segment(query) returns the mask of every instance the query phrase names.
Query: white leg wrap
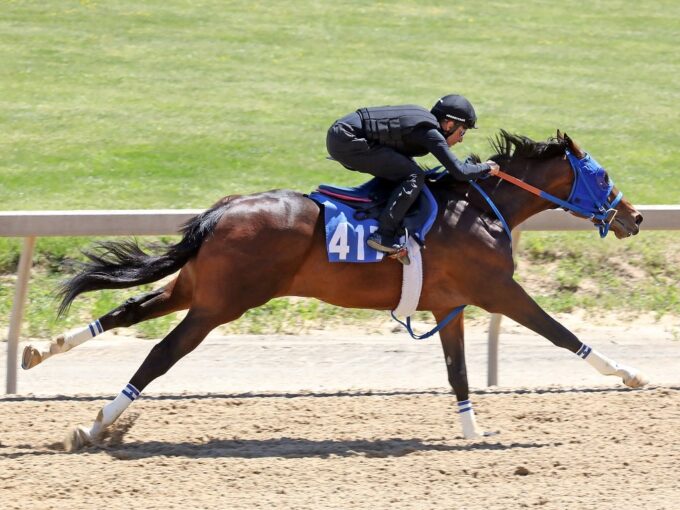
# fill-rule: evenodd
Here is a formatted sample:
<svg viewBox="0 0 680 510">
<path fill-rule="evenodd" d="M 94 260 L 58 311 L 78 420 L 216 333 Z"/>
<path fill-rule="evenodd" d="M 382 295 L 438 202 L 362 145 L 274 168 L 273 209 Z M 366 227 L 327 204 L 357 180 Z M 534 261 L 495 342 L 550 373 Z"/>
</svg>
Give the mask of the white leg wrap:
<svg viewBox="0 0 680 510">
<path fill-rule="evenodd" d="M 141 393 L 133 385 L 128 384 L 114 400 L 104 406 L 98 415 L 89 432 L 91 438 L 95 438 L 101 434 L 105 428 L 113 423 Z"/>
<path fill-rule="evenodd" d="M 582 346 L 576 354 L 584 359 L 599 372 L 604 375 L 611 376 L 619 376 L 625 384 L 630 387 L 638 387 L 646 385 L 647 381 L 635 368 L 620 364 L 614 361 L 588 346 L 582 343 Z"/>
<path fill-rule="evenodd" d="M 466 439 L 470 439 L 479 437 L 483 435 L 478 429 L 477 426 L 474 412 L 470 400 L 458 401 L 458 412 L 463 430 L 463 434 Z"/>
<path fill-rule="evenodd" d="M 587 351 L 583 357 L 586 361 L 603 375 L 618 375 L 617 373 L 620 369 L 620 367 L 617 363 L 595 350 L 587 348 Z"/>
<path fill-rule="evenodd" d="M 52 341 L 46 351 L 40 353 L 43 361 L 53 355 L 66 352 L 104 332 L 103 328 L 98 319 L 85 327 L 80 329 L 70 331 Z"/>
<path fill-rule="evenodd" d="M 98 319 L 87 326 L 87 327 L 71 331 L 66 334 L 64 340 L 64 348 L 62 352 L 65 352 L 87 341 L 104 332 L 103 328 Z"/>
</svg>

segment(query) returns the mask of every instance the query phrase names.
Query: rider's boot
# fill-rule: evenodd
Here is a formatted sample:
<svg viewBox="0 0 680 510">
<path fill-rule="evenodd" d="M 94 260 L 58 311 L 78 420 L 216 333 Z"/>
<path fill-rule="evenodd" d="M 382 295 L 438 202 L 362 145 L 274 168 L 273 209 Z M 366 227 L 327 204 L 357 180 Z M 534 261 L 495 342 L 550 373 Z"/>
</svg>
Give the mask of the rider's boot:
<svg viewBox="0 0 680 510">
<path fill-rule="evenodd" d="M 394 254 L 405 248 L 399 242 L 396 234 L 400 227 L 403 219 L 411 206 L 417 198 L 424 183 L 424 174 L 419 173 L 411 175 L 394 189 L 387 202 L 387 205 L 378 218 L 379 224 L 379 228 L 375 233 L 371 234 L 367 240 L 367 244 L 372 248 L 379 251 L 390 254 Z"/>
</svg>

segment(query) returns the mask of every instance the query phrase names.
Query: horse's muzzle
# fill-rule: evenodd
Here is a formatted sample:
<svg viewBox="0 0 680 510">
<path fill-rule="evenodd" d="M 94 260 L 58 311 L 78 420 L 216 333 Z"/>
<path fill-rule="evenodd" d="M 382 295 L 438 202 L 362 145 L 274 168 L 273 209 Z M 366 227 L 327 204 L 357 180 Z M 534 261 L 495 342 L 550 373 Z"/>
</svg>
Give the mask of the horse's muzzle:
<svg viewBox="0 0 680 510">
<path fill-rule="evenodd" d="M 633 215 L 629 217 L 625 215 L 620 214 L 613 217 L 612 225 L 612 229 L 618 239 L 626 238 L 638 234 L 640 230 L 640 225 L 643 221 L 643 217 L 639 212 L 635 211 Z"/>
</svg>

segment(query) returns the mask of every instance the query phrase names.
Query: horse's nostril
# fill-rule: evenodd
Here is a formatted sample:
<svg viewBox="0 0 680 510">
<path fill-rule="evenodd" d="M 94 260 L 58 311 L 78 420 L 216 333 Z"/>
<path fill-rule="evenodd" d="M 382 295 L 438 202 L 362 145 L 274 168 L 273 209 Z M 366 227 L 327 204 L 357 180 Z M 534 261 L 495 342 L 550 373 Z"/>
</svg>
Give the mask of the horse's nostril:
<svg viewBox="0 0 680 510">
<path fill-rule="evenodd" d="M 635 224 L 639 226 L 643 220 L 643 216 L 642 215 L 638 213 L 635 217 Z"/>
</svg>

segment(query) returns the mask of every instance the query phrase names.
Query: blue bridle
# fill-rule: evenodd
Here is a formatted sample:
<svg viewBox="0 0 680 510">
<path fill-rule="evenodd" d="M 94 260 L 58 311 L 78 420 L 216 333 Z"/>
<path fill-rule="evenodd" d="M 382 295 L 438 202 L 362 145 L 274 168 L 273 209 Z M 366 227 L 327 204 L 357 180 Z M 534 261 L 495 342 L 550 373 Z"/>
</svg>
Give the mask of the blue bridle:
<svg viewBox="0 0 680 510">
<path fill-rule="evenodd" d="M 606 236 L 609 230 L 611 222 L 616 214 L 615 207 L 621 200 L 624 193 L 620 191 L 610 203 L 609 197 L 615 185 L 609 178 L 604 168 L 593 158 L 587 153 L 580 159 L 567 150 L 565 151 L 575 176 L 575 180 L 565 208 L 574 213 L 592 220 L 599 229 L 602 239 Z"/>
<path fill-rule="evenodd" d="M 606 236 L 616 213 L 615 207 L 622 199 L 624 193 L 620 192 L 610 203 L 609 197 L 615 185 L 609 178 L 604 168 L 593 158 L 587 153 L 580 160 L 567 149 L 565 151 L 574 174 L 574 182 L 570 193 L 566 201 L 525 183 L 510 175 L 500 172 L 498 177 L 552 202 L 576 215 L 592 220 L 597 227 L 602 238 Z M 402 322 L 391 312 L 392 318 L 405 327 L 413 339 L 426 339 L 439 331 L 458 315 L 467 305 L 461 305 L 453 310 L 434 328 L 425 334 L 417 335 L 412 330 L 410 317 L 406 317 L 406 322 Z M 512 240 L 511 230 L 502 214 L 485 191 L 474 181 L 469 182 L 481 194 L 500 221 L 508 237 Z M 446 173 L 442 173 L 431 176 L 436 180 Z"/>
<path fill-rule="evenodd" d="M 578 158 L 566 149 L 567 158 L 574 173 L 574 182 L 570 193 L 566 201 L 523 182 L 518 179 L 503 172 L 499 173 L 498 177 L 552 202 L 576 215 L 592 220 L 598 228 L 602 239 L 606 236 L 616 213 L 615 207 L 621 200 L 624 194 L 620 191 L 614 199 L 609 202 L 609 197 L 614 187 L 614 183 L 609 178 L 605 170 L 596 160 L 586 153 L 582 158 Z M 511 238 L 510 229 L 502 215 L 488 195 L 476 182 L 470 182 L 480 193 L 500 220 L 507 234 Z"/>
</svg>

